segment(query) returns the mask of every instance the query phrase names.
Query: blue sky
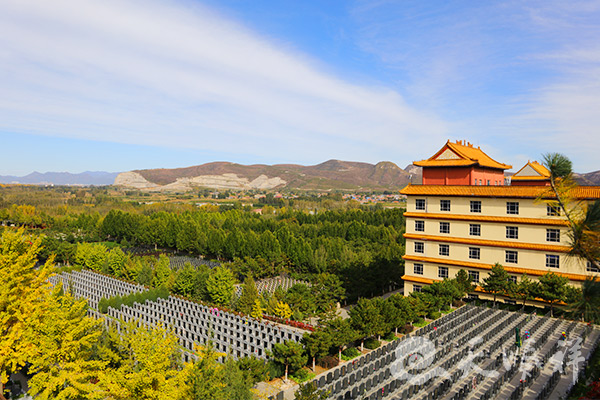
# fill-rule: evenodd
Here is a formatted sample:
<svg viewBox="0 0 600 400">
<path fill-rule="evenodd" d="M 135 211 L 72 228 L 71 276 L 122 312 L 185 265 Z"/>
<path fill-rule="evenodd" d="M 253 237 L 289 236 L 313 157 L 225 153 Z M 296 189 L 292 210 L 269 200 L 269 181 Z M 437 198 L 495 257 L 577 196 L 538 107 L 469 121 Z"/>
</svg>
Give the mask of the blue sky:
<svg viewBox="0 0 600 400">
<path fill-rule="evenodd" d="M 600 1 L 429 1 L 153 0 L 4 0 L 0 5 L 0 132 L 3 146 L 0 175 L 22 175 L 34 171 L 122 170 L 181 167 L 211 162 L 316 164 L 331 158 L 366 162 L 391 161 L 403 167 L 413 161 L 429 157 L 448 140 L 465 139 L 477 145 L 493 157 L 517 168 L 546 152 L 559 151 L 572 158 L 576 172 L 600 170 L 597 158 L 600 142 Z"/>
</svg>

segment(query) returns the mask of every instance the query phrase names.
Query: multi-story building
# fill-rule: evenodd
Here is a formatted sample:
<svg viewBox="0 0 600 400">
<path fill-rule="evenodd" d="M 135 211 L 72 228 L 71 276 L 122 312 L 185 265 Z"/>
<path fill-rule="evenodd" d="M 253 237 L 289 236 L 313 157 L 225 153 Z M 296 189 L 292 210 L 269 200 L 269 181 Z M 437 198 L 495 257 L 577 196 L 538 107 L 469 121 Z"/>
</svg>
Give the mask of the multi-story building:
<svg viewBox="0 0 600 400">
<path fill-rule="evenodd" d="M 453 278 L 460 269 L 466 270 L 475 283 L 481 283 L 495 263 L 500 263 L 515 281 L 524 272 L 533 279 L 550 271 L 568 277 L 573 285 L 578 285 L 590 275 L 600 276 L 600 272 L 583 260 L 568 256 L 568 223 L 558 210 L 539 198 L 551 196 L 548 186 L 550 173 L 540 164 L 531 162 L 513 175 L 511 185 L 505 185 L 504 170 L 512 167 L 494 161 L 481 150 L 468 144 L 449 142 L 430 159 L 414 163 L 423 167 L 423 185 L 409 185 L 400 192 L 407 196 L 405 269 L 404 281 L 405 294 L 421 290 L 423 286 L 445 278 Z M 595 200 L 600 198 L 600 186 L 579 186 L 572 192 L 573 198 L 580 200 Z"/>
</svg>

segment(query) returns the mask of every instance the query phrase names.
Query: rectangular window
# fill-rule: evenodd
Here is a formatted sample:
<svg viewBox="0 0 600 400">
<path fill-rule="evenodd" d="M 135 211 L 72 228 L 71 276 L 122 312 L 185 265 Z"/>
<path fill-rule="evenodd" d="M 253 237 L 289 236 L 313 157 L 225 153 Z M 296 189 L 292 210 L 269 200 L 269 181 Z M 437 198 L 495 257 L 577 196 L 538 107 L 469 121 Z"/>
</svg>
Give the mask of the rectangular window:
<svg viewBox="0 0 600 400">
<path fill-rule="evenodd" d="M 559 216 L 560 214 L 560 209 L 558 205 L 552 205 L 548 204 L 547 207 L 547 216 Z"/>
<path fill-rule="evenodd" d="M 507 250 L 505 252 L 505 262 L 507 263 L 511 263 L 515 264 L 518 263 L 518 253 L 517 251 Z"/>
<path fill-rule="evenodd" d="M 593 264 L 589 261 L 587 263 L 587 268 L 586 268 L 588 272 L 591 272 L 600 273 L 600 268 L 597 266 Z"/>
<path fill-rule="evenodd" d="M 424 253 L 424 243 L 422 242 L 415 242 L 414 245 L 414 252 L 417 253 Z"/>
<path fill-rule="evenodd" d="M 451 206 L 450 200 L 440 200 L 440 211 L 450 211 L 450 204 Z"/>
<path fill-rule="evenodd" d="M 415 231 L 420 232 L 424 232 L 425 229 L 424 228 L 425 221 L 420 220 L 416 220 L 415 223 Z"/>
<path fill-rule="evenodd" d="M 509 276 L 508 279 L 508 281 L 516 284 L 517 282 L 517 277 L 515 276 Z"/>
<path fill-rule="evenodd" d="M 548 255 L 547 253 L 546 258 L 546 267 L 549 268 L 559 268 L 559 256 L 557 255 Z"/>
<path fill-rule="evenodd" d="M 450 234 L 450 223 L 448 222 L 440 222 L 440 233 Z"/>
<path fill-rule="evenodd" d="M 448 267 L 444 267 L 440 266 L 439 268 L 438 266 L 438 277 L 443 278 L 448 278 Z"/>
<path fill-rule="evenodd" d="M 422 286 L 420 285 L 413 285 L 413 292 L 422 292 Z"/>
<path fill-rule="evenodd" d="M 490 186 L 490 180 L 487 180 L 487 186 Z"/>
<path fill-rule="evenodd" d="M 478 283 L 479 281 L 479 272 L 477 271 L 470 271 L 468 272 L 470 280 L 475 283 Z"/>
<path fill-rule="evenodd" d="M 470 212 L 473 213 L 481 213 L 481 201 L 470 201 Z"/>
<path fill-rule="evenodd" d="M 560 230 L 558 229 L 546 229 L 546 241 L 551 242 L 560 242 Z"/>
<path fill-rule="evenodd" d="M 444 256 L 449 256 L 449 245 L 444 244 L 440 244 L 439 247 L 439 255 Z"/>
<path fill-rule="evenodd" d="M 511 226 L 507 226 L 506 229 L 506 238 L 511 239 L 518 239 L 518 227 Z"/>
<path fill-rule="evenodd" d="M 472 236 L 480 236 L 481 234 L 481 225 L 479 224 L 470 224 L 469 233 Z"/>
<path fill-rule="evenodd" d="M 469 247 L 469 258 L 472 259 L 480 259 L 480 248 L 476 247 Z"/>
<path fill-rule="evenodd" d="M 417 275 L 423 275 L 423 264 L 416 264 L 415 262 L 414 267 L 414 274 Z"/>
<path fill-rule="evenodd" d="M 516 215 L 519 214 L 519 203 L 517 202 L 507 202 L 507 214 L 512 214 Z"/>
<path fill-rule="evenodd" d="M 416 199 L 415 205 L 415 209 L 418 210 L 425 210 L 426 208 L 426 204 L 425 199 Z"/>
</svg>

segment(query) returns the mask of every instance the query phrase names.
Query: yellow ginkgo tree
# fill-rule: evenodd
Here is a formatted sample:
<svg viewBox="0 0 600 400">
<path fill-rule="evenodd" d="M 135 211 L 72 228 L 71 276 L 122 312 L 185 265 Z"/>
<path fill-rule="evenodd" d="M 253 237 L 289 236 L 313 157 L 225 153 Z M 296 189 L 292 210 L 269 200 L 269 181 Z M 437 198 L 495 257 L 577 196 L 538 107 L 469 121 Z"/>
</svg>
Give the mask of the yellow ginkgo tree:
<svg viewBox="0 0 600 400">
<path fill-rule="evenodd" d="M 65 399 L 105 399 L 104 393 L 99 383 L 102 372 L 106 366 L 106 362 L 94 358 L 94 349 L 102 332 L 101 327 L 102 322 L 87 316 L 87 302 L 83 300 L 76 300 L 69 292 L 64 292 L 61 283 L 54 288 L 47 300 L 47 307 L 38 310 L 34 315 L 37 323 L 29 327 L 27 337 L 36 350 L 28 359 L 31 364 L 30 372 L 34 374 L 29 383 L 30 388 L 29 393 L 41 400 L 52 399 L 60 400 Z"/>
<path fill-rule="evenodd" d="M 26 334 L 28 327 L 37 323 L 33 315 L 41 315 L 40 311 L 45 308 L 49 285 L 47 280 L 52 271 L 52 259 L 42 265 L 36 267 L 37 255 L 40 250 L 41 239 L 32 235 L 26 234 L 23 229 L 14 230 L 6 229 L 0 237 L 0 393 L 9 376 L 20 369 L 29 359 L 36 350 L 36 346 L 27 339 Z"/>
</svg>

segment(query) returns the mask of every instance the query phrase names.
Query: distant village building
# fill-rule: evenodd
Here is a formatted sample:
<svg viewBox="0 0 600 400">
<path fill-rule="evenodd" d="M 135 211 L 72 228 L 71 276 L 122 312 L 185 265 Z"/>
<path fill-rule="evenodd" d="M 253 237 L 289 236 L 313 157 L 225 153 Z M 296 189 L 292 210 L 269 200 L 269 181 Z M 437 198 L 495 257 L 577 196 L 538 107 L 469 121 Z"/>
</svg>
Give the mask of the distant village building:
<svg viewBox="0 0 600 400">
<path fill-rule="evenodd" d="M 448 143 L 431 158 L 413 163 L 423 167 L 423 185 L 409 185 L 399 193 L 407 196 L 405 269 L 405 294 L 421 290 L 423 286 L 445 278 L 453 278 L 460 269 L 466 269 L 474 283 L 481 284 L 495 263 L 500 263 L 515 281 L 523 274 L 536 278 L 550 271 L 569 278 L 572 284 L 578 286 L 590 275 L 600 276 L 600 272 L 583 260 L 568 256 L 568 221 L 558 210 L 537 199 L 548 190 L 550 174 L 546 168 L 536 162 L 529 162 L 512 176 L 511 185 L 505 185 L 504 170 L 512 167 L 493 160 L 480 149 L 464 142 Z M 600 200 L 600 186 L 578 186 L 571 194 L 577 200 Z M 479 289 L 470 296 L 484 296 Z"/>
</svg>

